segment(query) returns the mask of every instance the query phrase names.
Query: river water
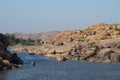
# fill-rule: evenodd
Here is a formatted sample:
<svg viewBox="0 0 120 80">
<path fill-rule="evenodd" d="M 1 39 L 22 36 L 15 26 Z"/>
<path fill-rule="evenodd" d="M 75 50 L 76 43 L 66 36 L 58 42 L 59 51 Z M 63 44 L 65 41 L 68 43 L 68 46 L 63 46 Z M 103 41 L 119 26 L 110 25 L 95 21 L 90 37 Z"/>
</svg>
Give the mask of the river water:
<svg viewBox="0 0 120 80">
<path fill-rule="evenodd" d="M 24 65 L 22 68 L 0 72 L 0 80 L 120 80 L 120 63 L 110 63 L 112 64 L 98 63 L 83 62 L 77 61 L 72 61 L 58 62 L 52 59 L 49 59 L 45 57 L 38 55 L 32 55 L 20 53 L 17 55 L 23 59 L 25 64 Z M 31 61 L 35 61 L 36 62 L 36 66 L 30 66 Z"/>
</svg>

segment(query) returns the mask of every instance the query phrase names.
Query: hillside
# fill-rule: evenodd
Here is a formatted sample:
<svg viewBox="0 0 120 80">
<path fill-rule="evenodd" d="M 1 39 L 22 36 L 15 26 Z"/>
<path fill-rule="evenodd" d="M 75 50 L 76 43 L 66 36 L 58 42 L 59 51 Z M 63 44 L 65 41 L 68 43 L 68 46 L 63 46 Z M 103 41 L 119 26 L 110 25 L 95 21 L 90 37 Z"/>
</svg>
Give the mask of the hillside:
<svg viewBox="0 0 120 80">
<path fill-rule="evenodd" d="M 120 37 L 120 24 L 110 24 L 100 23 L 102 24 L 98 24 L 90 26 L 88 28 L 84 30 L 76 30 L 66 31 L 58 33 L 56 38 L 53 40 L 58 41 L 77 41 L 91 43 L 97 43 L 101 40 L 118 38 Z"/>
</svg>

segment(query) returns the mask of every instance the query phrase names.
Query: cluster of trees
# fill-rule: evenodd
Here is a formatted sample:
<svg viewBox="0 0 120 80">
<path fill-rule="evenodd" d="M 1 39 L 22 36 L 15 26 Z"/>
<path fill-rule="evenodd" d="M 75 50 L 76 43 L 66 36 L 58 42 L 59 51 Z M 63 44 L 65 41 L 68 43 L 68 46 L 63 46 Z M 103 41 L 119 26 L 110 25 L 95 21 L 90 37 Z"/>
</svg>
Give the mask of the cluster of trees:
<svg viewBox="0 0 120 80">
<path fill-rule="evenodd" d="M 10 42 L 11 47 L 12 46 L 17 44 L 22 45 L 39 45 L 43 43 L 41 39 L 34 40 L 29 38 L 29 39 L 16 38 L 13 34 L 6 33 L 5 35 L 7 36 Z"/>
</svg>

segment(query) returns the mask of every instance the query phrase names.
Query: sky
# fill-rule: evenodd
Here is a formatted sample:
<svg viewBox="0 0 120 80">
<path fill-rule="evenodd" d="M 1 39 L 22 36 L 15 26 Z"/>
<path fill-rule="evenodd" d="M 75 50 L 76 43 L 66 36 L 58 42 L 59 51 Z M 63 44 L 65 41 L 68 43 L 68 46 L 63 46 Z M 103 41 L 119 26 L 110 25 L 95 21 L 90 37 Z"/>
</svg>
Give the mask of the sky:
<svg viewBox="0 0 120 80">
<path fill-rule="evenodd" d="M 58 31 L 71 30 L 82 29 L 86 28 L 91 25 L 101 23 L 105 23 L 112 24 L 116 23 L 119 24 L 120 22 L 120 0 L 0 0 L 0 32 L 5 33 L 21 32 L 28 33 L 33 33 L 37 32 L 37 33 L 41 32 L 54 31 L 54 30 Z"/>
</svg>

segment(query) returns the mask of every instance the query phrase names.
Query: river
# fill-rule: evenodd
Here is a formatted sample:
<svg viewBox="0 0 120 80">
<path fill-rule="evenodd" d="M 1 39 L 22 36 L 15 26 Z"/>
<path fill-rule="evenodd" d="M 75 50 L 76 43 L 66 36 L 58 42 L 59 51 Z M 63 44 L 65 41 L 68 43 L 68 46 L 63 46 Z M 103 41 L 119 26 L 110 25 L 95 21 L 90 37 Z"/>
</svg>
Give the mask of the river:
<svg viewBox="0 0 120 80">
<path fill-rule="evenodd" d="M 31 55 L 24 53 L 18 53 L 18 56 L 22 58 L 23 61 L 24 59 L 24 66 L 22 68 L 0 72 L 0 80 L 120 80 L 120 63 L 111 63 L 107 64 L 103 63 L 94 63 L 88 62 L 72 61 L 58 62 L 52 59 L 47 58 L 39 55 Z M 36 66 L 30 66 L 31 61 L 35 61 L 36 62 Z"/>
</svg>

